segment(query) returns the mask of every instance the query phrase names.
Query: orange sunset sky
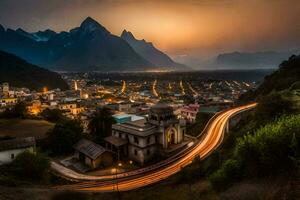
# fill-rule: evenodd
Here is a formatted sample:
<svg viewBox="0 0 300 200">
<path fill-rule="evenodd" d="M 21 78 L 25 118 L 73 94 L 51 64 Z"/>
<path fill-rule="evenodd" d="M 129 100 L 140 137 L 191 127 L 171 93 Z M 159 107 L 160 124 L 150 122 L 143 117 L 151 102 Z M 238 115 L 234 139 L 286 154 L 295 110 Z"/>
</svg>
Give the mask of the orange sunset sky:
<svg viewBox="0 0 300 200">
<path fill-rule="evenodd" d="M 153 42 L 157 47 L 171 55 L 207 55 L 233 51 L 249 51 L 282 50 L 292 49 L 300 47 L 300 0 L 294 0 L 173 0 L 21 0 L 0 0 L 0 23 L 7 28 L 16 28 L 20 27 L 28 31 L 44 30 L 49 28 L 56 31 L 68 30 L 80 25 L 81 21 L 88 16 L 92 17 L 114 34 L 120 35 L 123 29 L 130 31 L 138 38 Z"/>
</svg>

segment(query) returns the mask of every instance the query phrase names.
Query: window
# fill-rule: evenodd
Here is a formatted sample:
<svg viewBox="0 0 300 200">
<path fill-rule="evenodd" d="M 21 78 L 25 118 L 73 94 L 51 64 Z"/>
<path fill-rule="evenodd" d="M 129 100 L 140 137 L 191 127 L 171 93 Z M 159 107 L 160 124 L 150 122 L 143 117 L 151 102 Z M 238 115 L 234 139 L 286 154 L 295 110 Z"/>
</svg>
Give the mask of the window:
<svg viewBox="0 0 300 200">
<path fill-rule="evenodd" d="M 134 142 L 137 144 L 139 144 L 139 141 L 137 137 L 134 137 Z"/>
<path fill-rule="evenodd" d="M 13 154 L 11 154 L 11 159 L 14 159 L 15 157 L 15 155 Z"/>
<path fill-rule="evenodd" d="M 134 155 L 137 156 L 137 152 L 138 153 L 136 149 L 134 149 Z"/>
<path fill-rule="evenodd" d="M 158 136 L 156 134 L 155 139 L 155 143 L 159 142 L 158 141 Z"/>
<path fill-rule="evenodd" d="M 149 156 L 151 152 L 150 151 L 148 148 L 147 153 L 148 157 Z"/>
<path fill-rule="evenodd" d="M 147 140 L 147 144 L 150 144 L 150 139 L 152 138 L 148 137 Z"/>
</svg>

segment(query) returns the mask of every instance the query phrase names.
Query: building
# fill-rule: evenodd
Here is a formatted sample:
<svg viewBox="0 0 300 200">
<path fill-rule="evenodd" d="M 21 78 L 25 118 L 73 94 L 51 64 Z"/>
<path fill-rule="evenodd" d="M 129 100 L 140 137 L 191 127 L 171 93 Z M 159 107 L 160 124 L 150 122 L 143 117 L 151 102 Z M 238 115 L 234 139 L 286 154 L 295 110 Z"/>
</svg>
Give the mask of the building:
<svg viewBox="0 0 300 200">
<path fill-rule="evenodd" d="M 3 83 L 2 86 L 2 92 L 4 97 L 9 97 L 9 83 Z"/>
<path fill-rule="evenodd" d="M 36 146 L 35 138 L 33 137 L 27 137 L 25 138 L 20 138 L 4 140 L 0 141 L 0 165 L 5 164 L 7 164 L 14 160 L 16 156 L 25 151 L 28 151 L 32 153 L 35 153 L 35 144 Z"/>
<path fill-rule="evenodd" d="M 194 123 L 196 119 L 197 114 L 199 111 L 199 107 L 201 107 L 197 104 L 189 104 L 191 105 L 184 106 L 181 108 L 179 108 L 179 110 L 178 114 L 179 118 L 185 119 L 186 121 L 190 123 Z"/>
<path fill-rule="evenodd" d="M 113 159 L 111 152 L 108 151 L 103 147 L 89 140 L 83 139 L 82 139 L 72 147 L 75 149 L 75 153 L 74 157 L 84 164 L 90 167 L 90 169 L 95 169 L 99 167 L 100 166 L 108 166 L 112 165 Z"/>
<path fill-rule="evenodd" d="M 136 121 L 139 120 L 144 119 L 144 117 L 131 114 L 117 114 L 113 115 L 114 120 L 115 118 L 116 123 L 123 123 L 132 121 Z"/>
<path fill-rule="evenodd" d="M 68 117 L 70 117 L 75 116 L 79 114 L 84 111 L 84 107 L 81 107 L 79 106 L 75 103 L 61 103 L 63 104 L 59 104 L 58 107 L 60 110 L 64 111 L 67 116 L 70 115 L 72 115 Z"/>
<path fill-rule="evenodd" d="M 27 109 L 29 113 L 35 115 L 39 114 L 42 110 L 42 104 L 40 100 L 33 100 L 28 106 L 27 104 Z"/>
<path fill-rule="evenodd" d="M 0 98 L 0 106 L 4 106 L 15 105 L 17 103 L 18 99 L 16 98 Z"/>
<path fill-rule="evenodd" d="M 112 136 L 119 138 L 127 142 L 117 140 L 113 140 L 112 137 L 105 140 L 113 146 L 117 145 L 109 141 L 118 141 L 118 144 L 126 145 L 126 151 L 124 154 L 128 155 L 128 159 L 134 160 L 142 165 L 146 162 L 150 160 L 155 154 L 165 150 L 167 150 L 182 142 L 184 138 L 185 130 L 185 121 L 178 120 L 173 113 L 173 109 L 169 106 L 162 104 L 158 104 L 150 109 L 149 117 L 150 118 L 127 122 L 120 124 L 114 124 L 112 127 Z M 122 148 L 118 145 L 118 149 Z"/>
</svg>

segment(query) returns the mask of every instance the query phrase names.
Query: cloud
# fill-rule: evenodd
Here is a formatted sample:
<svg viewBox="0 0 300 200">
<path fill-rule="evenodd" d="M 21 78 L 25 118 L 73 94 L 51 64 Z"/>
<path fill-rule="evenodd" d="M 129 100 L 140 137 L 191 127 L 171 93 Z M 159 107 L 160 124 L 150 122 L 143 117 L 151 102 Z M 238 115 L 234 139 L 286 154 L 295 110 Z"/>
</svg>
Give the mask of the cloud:
<svg viewBox="0 0 300 200">
<path fill-rule="evenodd" d="M 26 30 L 33 31 L 50 28 L 57 31 L 68 30 L 78 25 L 86 16 L 92 16 L 115 34 L 119 34 L 125 28 L 131 31 L 139 38 L 151 41 L 158 47 L 170 53 L 179 54 L 215 53 L 236 50 L 248 51 L 296 48 L 300 46 L 300 17 L 299 13 L 300 7 L 300 1 L 296 0 L 254 0 L 248 1 L 240 0 L 121 0 L 10 0 L 0 0 L 0 23 L 7 27 L 14 28 L 22 27 Z"/>
</svg>

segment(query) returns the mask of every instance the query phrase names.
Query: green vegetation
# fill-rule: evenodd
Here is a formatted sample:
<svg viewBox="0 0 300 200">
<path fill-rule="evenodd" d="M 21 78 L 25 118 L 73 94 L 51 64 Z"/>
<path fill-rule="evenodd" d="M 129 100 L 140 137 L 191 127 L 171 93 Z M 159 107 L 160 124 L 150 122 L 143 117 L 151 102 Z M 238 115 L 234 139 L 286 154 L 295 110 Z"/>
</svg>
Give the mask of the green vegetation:
<svg viewBox="0 0 300 200">
<path fill-rule="evenodd" d="M 76 120 L 63 120 L 65 121 L 58 122 L 47 134 L 48 136 L 45 143 L 46 143 L 44 148 L 50 150 L 53 155 L 62 155 L 73 152 L 73 145 L 80 140 L 84 136 L 83 133 L 83 127 L 82 129 L 81 123 Z"/>
<path fill-rule="evenodd" d="M 96 141 L 100 142 L 103 138 L 108 136 L 111 134 L 112 128 L 112 124 L 116 123 L 115 122 L 115 120 L 112 116 L 111 110 L 105 107 L 104 107 L 97 110 L 92 117 L 92 118 L 89 123 L 88 127 L 91 133 L 95 140 Z"/>
<path fill-rule="evenodd" d="M 14 106 L 11 108 L 7 108 L 4 112 L 0 113 L 0 118 L 23 118 L 23 119 L 27 117 L 28 117 L 28 113 L 27 111 L 26 104 L 24 102 L 20 102 L 18 103 Z"/>
<path fill-rule="evenodd" d="M 254 98 L 258 101 L 258 105 L 255 110 L 240 122 L 226 137 L 221 149 L 217 152 L 221 154 L 222 166 L 209 175 L 209 179 L 214 189 L 221 191 L 228 189 L 233 183 L 254 180 L 265 180 L 269 179 L 273 180 L 279 177 L 285 177 L 279 184 L 284 185 L 296 180 L 299 176 L 300 158 L 300 102 L 299 84 L 300 74 L 300 57 L 292 56 L 289 60 L 282 63 L 279 70 L 266 78 L 256 91 L 248 92 L 241 100 L 250 100 Z"/>
<path fill-rule="evenodd" d="M 34 180 L 40 180 L 44 178 L 48 169 L 49 169 L 50 165 L 49 160 L 41 154 L 37 153 L 38 154 L 34 154 L 26 151 L 17 156 L 14 161 L 10 164 L 10 168 L 14 174 L 20 177 L 27 179 Z"/>
<path fill-rule="evenodd" d="M 41 117 L 42 117 L 46 120 L 52 122 L 57 122 L 65 120 L 66 118 L 63 114 L 61 110 L 57 109 L 51 109 L 47 108 L 40 113 Z"/>
<path fill-rule="evenodd" d="M 299 88 L 300 66 L 300 58 L 299 54 L 298 56 L 292 55 L 288 60 L 284 61 L 280 64 L 279 69 L 274 72 L 270 75 L 266 76 L 263 83 L 254 91 L 250 91 L 245 94 L 241 98 L 241 102 L 250 101 L 259 97 L 267 95 L 273 91 L 281 91 L 289 88 L 294 89 Z"/>
<path fill-rule="evenodd" d="M 300 124 L 300 115 L 293 115 L 291 116 L 285 116 L 274 122 L 272 122 L 260 128 L 253 134 L 248 134 L 238 139 L 234 149 L 234 154 L 227 160 L 223 164 L 220 169 L 215 172 L 210 176 L 210 180 L 216 189 L 223 189 L 233 182 L 247 178 L 259 178 L 279 175 L 285 173 L 292 174 L 297 172 L 297 170 L 300 166 Z"/>
<path fill-rule="evenodd" d="M 198 136 L 205 127 L 205 126 L 210 119 L 213 115 L 214 114 L 198 112 L 197 114 L 195 123 L 188 126 L 187 129 L 187 134 L 194 136 Z"/>
<path fill-rule="evenodd" d="M 50 71 L 28 63 L 24 60 L 12 54 L 7 53 L 0 50 L 0 83 L 9 82 L 12 86 L 19 87 L 24 87 L 28 88 L 32 90 L 40 90 L 44 87 L 51 89 L 59 88 L 63 90 L 68 89 L 67 83 L 61 78 L 59 74 Z"/>
<path fill-rule="evenodd" d="M 0 185 L 1 185 L 13 186 L 23 184 L 29 181 L 32 182 L 47 183 L 49 179 L 49 174 L 48 172 L 50 165 L 48 158 L 43 155 L 38 153 L 36 154 L 32 153 L 28 151 L 25 151 L 17 156 L 13 162 L 9 164 L 1 166 L 0 171 L 1 171 L 0 180 Z"/>
<path fill-rule="evenodd" d="M 278 117 L 284 114 L 288 114 L 293 112 L 294 111 L 293 106 L 293 102 L 286 98 L 284 96 L 277 92 L 273 92 L 265 96 L 261 97 L 260 97 L 258 101 L 259 103 L 256 109 L 255 118 L 256 116 L 257 121 L 265 122 L 269 120 L 273 120 Z"/>
</svg>

